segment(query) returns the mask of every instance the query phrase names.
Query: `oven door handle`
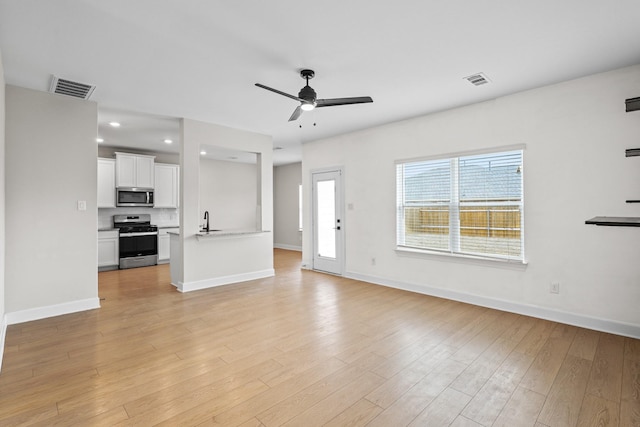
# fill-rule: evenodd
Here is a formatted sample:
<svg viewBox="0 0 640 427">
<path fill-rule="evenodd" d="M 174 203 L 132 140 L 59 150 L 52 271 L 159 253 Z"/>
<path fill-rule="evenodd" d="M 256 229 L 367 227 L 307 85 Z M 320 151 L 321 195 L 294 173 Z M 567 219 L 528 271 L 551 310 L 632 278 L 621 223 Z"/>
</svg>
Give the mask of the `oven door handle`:
<svg viewBox="0 0 640 427">
<path fill-rule="evenodd" d="M 156 232 L 141 232 L 125 233 L 118 235 L 122 238 L 123 237 L 130 237 L 147 236 L 158 235 L 158 234 L 157 230 Z"/>
</svg>

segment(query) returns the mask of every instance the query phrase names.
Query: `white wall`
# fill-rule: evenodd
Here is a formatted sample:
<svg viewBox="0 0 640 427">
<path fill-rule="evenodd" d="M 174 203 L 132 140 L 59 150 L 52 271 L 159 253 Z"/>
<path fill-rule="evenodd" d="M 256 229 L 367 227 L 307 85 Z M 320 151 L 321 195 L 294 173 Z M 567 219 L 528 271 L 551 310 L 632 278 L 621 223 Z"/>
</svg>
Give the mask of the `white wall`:
<svg viewBox="0 0 640 427">
<path fill-rule="evenodd" d="M 640 336 L 640 228 L 620 228 L 585 225 L 584 221 L 594 216 L 640 216 L 640 204 L 625 204 L 625 199 L 640 198 L 640 158 L 625 158 L 625 148 L 640 147 L 640 112 L 625 113 L 624 99 L 640 95 L 640 65 L 524 92 L 482 103 L 303 145 L 303 178 L 305 191 L 305 226 L 303 238 L 303 262 L 310 265 L 312 261 L 310 218 L 310 176 L 312 169 L 340 165 L 345 167 L 345 206 L 352 205 L 346 212 L 346 275 L 374 282 L 452 298 L 634 336 Z M 404 257 L 395 251 L 395 177 L 394 160 L 442 154 L 525 143 L 524 159 L 526 268 L 509 268 L 502 264 L 474 263 L 441 256 Z M 560 295 L 549 294 L 551 281 L 560 281 Z"/>
<path fill-rule="evenodd" d="M 5 306 L 5 255 L 6 251 L 5 244 L 6 240 L 5 233 L 5 84 L 1 51 L 0 54 L 0 370 L 2 365 L 6 329 Z"/>
<path fill-rule="evenodd" d="M 257 185 L 258 181 L 256 164 L 252 164 L 206 159 L 200 159 L 199 190 L 199 201 L 200 223 L 204 224 L 204 212 L 208 210 L 210 219 L 210 229 L 255 229 L 257 212 Z"/>
<path fill-rule="evenodd" d="M 271 232 L 273 224 L 273 186 L 272 139 L 267 136 L 183 118 L 181 122 L 182 140 L 180 159 L 181 186 L 180 195 L 180 224 L 181 228 L 179 258 L 174 260 L 175 249 L 173 245 L 176 239 L 172 238 L 172 280 L 179 289 L 187 290 L 273 275 L 273 236 Z M 257 173 L 261 178 L 258 196 L 261 206 L 259 218 L 260 229 L 267 232 L 241 236 L 235 236 L 223 238 L 201 238 L 195 237 L 202 222 L 199 209 L 200 145 L 218 146 L 218 147 L 259 153 L 257 169 Z"/>
<path fill-rule="evenodd" d="M 99 306 L 96 263 L 97 256 L 96 207 L 97 170 L 96 159 L 97 107 L 96 103 L 7 85 L 6 90 L 6 243 L 5 302 L 10 324 Z M 77 209 L 77 201 L 86 201 L 87 208 L 84 212 Z"/>
<path fill-rule="evenodd" d="M 302 183 L 302 165 L 300 162 L 291 164 L 280 166 L 274 168 L 274 247 L 292 250 L 302 250 L 302 234 L 299 229 L 299 190 L 298 186 Z"/>
</svg>

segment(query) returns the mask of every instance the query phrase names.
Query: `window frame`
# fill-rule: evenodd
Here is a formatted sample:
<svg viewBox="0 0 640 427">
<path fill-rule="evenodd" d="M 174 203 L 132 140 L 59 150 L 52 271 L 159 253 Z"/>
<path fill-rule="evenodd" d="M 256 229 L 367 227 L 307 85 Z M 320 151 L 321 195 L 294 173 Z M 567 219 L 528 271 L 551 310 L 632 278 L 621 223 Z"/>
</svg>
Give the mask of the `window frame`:
<svg viewBox="0 0 640 427">
<path fill-rule="evenodd" d="M 479 150 L 448 153 L 439 155 L 396 160 L 394 164 L 396 175 L 396 252 L 400 254 L 437 256 L 441 256 L 465 260 L 475 260 L 493 262 L 526 265 L 524 212 L 525 208 L 524 182 L 525 144 L 495 147 Z M 472 253 L 460 250 L 460 222 L 448 224 L 450 241 L 447 249 L 430 248 L 413 245 L 406 245 L 406 228 L 406 221 L 405 210 L 408 205 L 405 201 L 405 180 L 399 175 L 399 166 L 414 163 L 448 160 L 451 166 L 449 171 L 450 175 L 449 179 L 452 184 L 450 199 L 445 205 L 449 207 L 449 218 L 452 218 L 451 206 L 455 206 L 454 217 L 458 218 L 462 209 L 466 204 L 459 196 L 458 192 L 460 187 L 458 170 L 460 158 L 470 156 L 493 155 L 505 154 L 516 151 L 521 151 L 521 195 L 518 203 L 520 211 L 519 226 L 520 256 L 516 257 L 508 255 Z M 496 207 L 501 203 L 495 203 Z"/>
</svg>

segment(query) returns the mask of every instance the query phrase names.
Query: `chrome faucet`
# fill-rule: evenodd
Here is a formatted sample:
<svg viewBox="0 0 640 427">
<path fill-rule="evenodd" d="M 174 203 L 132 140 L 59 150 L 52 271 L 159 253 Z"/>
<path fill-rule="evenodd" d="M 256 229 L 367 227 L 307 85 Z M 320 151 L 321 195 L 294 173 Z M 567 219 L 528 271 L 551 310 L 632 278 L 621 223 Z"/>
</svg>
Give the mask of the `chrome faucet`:
<svg viewBox="0 0 640 427">
<path fill-rule="evenodd" d="M 206 222 L 204 226 L 204 231 L 209 232 L 210 228 L 209 223 L 209 212 L 207 211 L 205 211 L 204 216 L 204 220 L 205 218 Z"/>
</svg>

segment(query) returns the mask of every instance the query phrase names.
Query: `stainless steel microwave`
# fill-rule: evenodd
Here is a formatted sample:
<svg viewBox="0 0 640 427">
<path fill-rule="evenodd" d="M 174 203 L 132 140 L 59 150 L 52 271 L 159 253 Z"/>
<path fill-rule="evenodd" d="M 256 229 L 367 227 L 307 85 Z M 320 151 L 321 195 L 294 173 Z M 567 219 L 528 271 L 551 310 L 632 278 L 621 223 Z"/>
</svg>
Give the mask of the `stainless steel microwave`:
<svg viewBox="0 0 640 427">
<path fill-rule="evenodd" d="M 127 188 L 121 187 L 116 189 L 116 206 L 121 207 L 131 207 L 135 206 L 140 207 L 154 207 L 154 190 L 147 188 Z"/>
</svg>

